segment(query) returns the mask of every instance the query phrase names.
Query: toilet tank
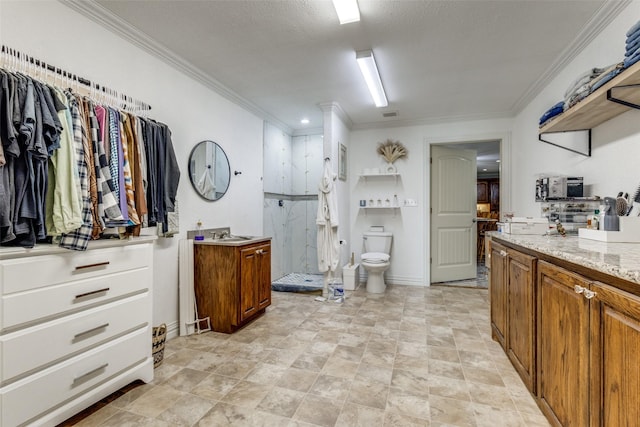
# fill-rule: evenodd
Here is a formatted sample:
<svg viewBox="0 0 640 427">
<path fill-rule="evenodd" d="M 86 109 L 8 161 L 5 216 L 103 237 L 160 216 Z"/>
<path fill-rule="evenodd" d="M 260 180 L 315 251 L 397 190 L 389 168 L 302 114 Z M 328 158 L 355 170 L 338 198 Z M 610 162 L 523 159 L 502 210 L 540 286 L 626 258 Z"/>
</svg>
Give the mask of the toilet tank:
<svg viewBox="0 0 640 427">
<path fill-rule="evenodd" d="M 390 254 L 391 245 L 392 241 L 392 232 L 378 232 L 368 231 L 363 234 L 364 244 L 365 253 L 377 252 L 381 253 Z"/>
</svg>

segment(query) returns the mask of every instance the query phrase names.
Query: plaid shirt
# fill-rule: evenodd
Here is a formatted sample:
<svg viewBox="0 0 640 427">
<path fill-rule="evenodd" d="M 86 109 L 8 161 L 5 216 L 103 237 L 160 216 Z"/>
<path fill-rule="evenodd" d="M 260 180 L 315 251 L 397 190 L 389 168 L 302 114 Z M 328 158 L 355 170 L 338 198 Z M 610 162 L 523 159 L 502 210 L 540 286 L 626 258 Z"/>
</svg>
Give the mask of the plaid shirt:
<svg viewBox="0 0 640 427">
<path fill-rule="evenodd" d="M 59 246 L 67 249 L 78 250 L 87 250 L 88 242 L 92 239 L 93 221 L 91 211 L 91 199 L 89 189 L 88 169 L 85 154 L 89 149 L 89 141 L 85 125 L 85 119 L 83 116 L 83 110 L 79 108 L 79 103 L 75 95 L 69 92 L 64 92 L 68 100 L 72 119 L 73 135 L 79 179 L 82 205 L 82 225 L 77 229 L 73 231 L 62 235 L 60 239 Z"/>
</svg>

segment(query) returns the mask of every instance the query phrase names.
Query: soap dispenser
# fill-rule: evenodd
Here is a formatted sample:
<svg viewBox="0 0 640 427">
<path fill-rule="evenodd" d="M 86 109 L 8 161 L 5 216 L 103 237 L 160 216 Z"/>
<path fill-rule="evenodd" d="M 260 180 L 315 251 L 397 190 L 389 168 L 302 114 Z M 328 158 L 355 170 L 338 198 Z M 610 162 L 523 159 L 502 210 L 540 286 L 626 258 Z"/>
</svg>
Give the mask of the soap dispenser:
<svg viewBox="0 0 640 427">
<path fill-rule="evenodd" d="M 204 240 L 204 236 L 202 228 L 202 222 L 199 220 L 197 223 L 196 229 L 196 233 L 193 240 L 200 241 Z"/>
<path fill-rule="evenodd" d="M 604 222 L 602 225 L 602 229 L 606 231 L 619 231 L 619 218 L 617 214 L 616 207 L 616 199 L 612 197 L 604 197 L 605 209 Z"/>
</svg>

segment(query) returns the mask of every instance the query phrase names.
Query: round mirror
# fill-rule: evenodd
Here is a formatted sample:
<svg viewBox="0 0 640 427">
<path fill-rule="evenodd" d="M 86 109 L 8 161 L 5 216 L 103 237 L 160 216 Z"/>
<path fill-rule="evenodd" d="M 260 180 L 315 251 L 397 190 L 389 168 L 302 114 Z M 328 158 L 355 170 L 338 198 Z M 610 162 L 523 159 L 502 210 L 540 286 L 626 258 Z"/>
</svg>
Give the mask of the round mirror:
<svg viewBox="0 0 640 427">
<path fill-rule="evenodd" d="M 195 146 L 191 152 L 189 159 L 189 174 L 192 185 L 196 192 L 206 200 L 213 201 L 220 199 L 226 192 L 228 188 L 230 180 L 230 167 L 228 159 L 223 149 L 216 143 L 212 141 L 202 141 Z"/>
</svg>

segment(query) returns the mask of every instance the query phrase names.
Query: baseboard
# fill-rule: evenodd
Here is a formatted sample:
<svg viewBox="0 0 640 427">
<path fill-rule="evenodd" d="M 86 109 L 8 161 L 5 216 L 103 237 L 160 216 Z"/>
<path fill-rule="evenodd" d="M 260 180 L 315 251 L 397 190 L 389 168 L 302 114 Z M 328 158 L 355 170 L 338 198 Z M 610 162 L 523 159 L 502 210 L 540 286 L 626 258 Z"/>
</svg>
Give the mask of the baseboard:
<svg viewBox="0 0 640 427">
<path fill-rule="evenodd" d="M 179 336 L 179 321 L 175 321 L 168 324 L 167 325 L 167 340 L 169 340 L 175 338 Z"/>
</svg>

